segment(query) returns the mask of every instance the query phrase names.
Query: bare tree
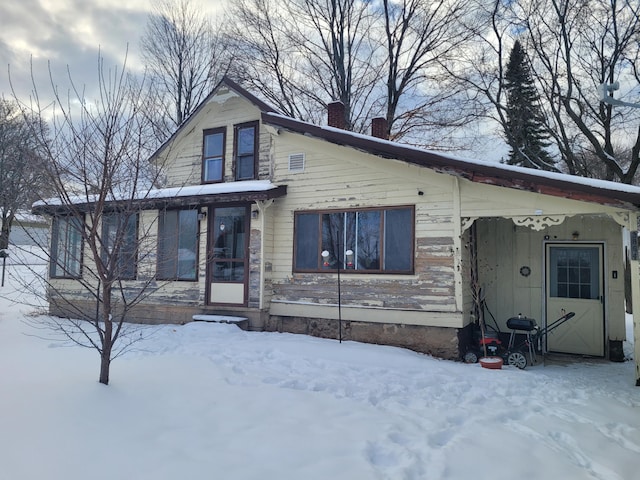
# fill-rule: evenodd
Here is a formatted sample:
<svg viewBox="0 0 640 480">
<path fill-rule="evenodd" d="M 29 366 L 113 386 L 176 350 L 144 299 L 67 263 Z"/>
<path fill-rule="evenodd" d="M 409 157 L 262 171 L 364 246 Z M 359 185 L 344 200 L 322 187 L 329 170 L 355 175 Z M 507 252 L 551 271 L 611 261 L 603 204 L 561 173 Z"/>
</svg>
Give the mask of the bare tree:
<svg viewBox="0 0 640 480">
<path fill-rule="evenodd" d="M 154 184 L 156 172 L 147 161 L 156 145 L 153 129 L 145 110 L 144 83 L 137 83 L 126 71 L 126 61 L 122 68 L 106 69 L 99 57 L 96 98 L 90 98 L 77 88 L 69 75 L 70 93 L 68 98 L 62 97 L 52 78 L 53 112 L 41 98 L 38 86 L 34 84 L 35 97 L 30 105 L 21 104 L 27 116 L 34 115 L 41 123 L 31 123 L 30 133 L 37 142 L 44 158 L 43 174 L 56 195 L 52 198 L 43 198 L 34 204 L 34 212 L 48 216 L 52 219 L 52 245 L 41 245 L 49 263 L 49 275 L 44 278 L 51 315 L 45 322 L 46 327 L 81 345 L 96 349 L 100 356 L 99 383 L 108 384 L 111 362 L 139 338 L 129 332 L 125 321 L 130 310 L 151 291 L 154 269 L 146 260 L 145 246 L 154 222 L 144 218 L 141 204 Z M 43 118 L 52 118 L 47 127 Z"/>
<path fill-rule="evenodd" d="M 525 0 L 517 2 L 494 0 L 490 7 L 484 2 L 477 2 L 479 12 L 484 11 L 480 24 L 487 27 L 478 31 L 475 46 L 467 51 L 467 55 L 447 65 L 450 74 L 466 85 L 470 92 L 477 92 L 479 111 L 484 119 L 491 119 L 497 126 L 496 130 L 506 131 L 505 66 L 508 52 L 517 39 L 529 54 L 534 85 L 541 96 L 541 109 L 551 144 L 549 152 L 557 158 L 556 168 L 571 174 L 586 176 L 602 176 L 607 179 L 630 183 L 636 175 L 640 164 L 640 113 L 637 109 L 611 106 L 600 101 L 598 90 L 600 84 L 620 81 L 622 94 L 628 102 L 637 102 L 640 79 L 636 63 L 640 56 L 640 4 L 626 0 Z M 598 158 L 604 168 L 593 168 L 593 158 Z"/>
<path fill-rule="evenodd" d="M 508 53 L 514 41 L 515 31 L 509 10 L 505 5 L 504 0 L 493 0 L 489 2 L 478 0 L 471 2 L 471 14 L 463 20 L 468 32 L 473 34 L 465 49 L 459 49 L 455 57 L 444 58 L 441 64 L 450 78 L 459 84 L 459 88 L 467 91 L 467 103 L 475 109 L 473 123 L 483 126 L 484 134 L 491 133 L 494 137 L 501 137 L 508 129 L 506 79 L 506 67 L 508 60 Z M 476 136 L 475 141 L 481 140 Z"/>
<path fill-rule="evenodd" d="M 290 35 L 295 20 L 289 17 L 286 10 L 280 2 L 272 2 L 268 0 L 233 0 L 230 4 L 225 40 L 229 50 L 235 53 L 235 60 L 230 66 L 230 74 L 240 82 L 260 93 L 265 99 L 276 107 L 283 113 L 293 117 L 306 120 L 317 119 L 317 97 L 311 102 L 307 102 L 308 91 L 313 89 L 311 80 L 301 75 L 302 65 L 305 61 L 299 54 L 298 45 Z"/>
<path fill-rule="evenodd" d="M 371 110 L 380 106 L 373 104 L 378 80 L 382 71 L 381 59 L 370 36 L 376 12 L 368 3 L 357 0 L 287 0 L 276 4 L 263 0 L 232 0 L 229 12 L 230 27 L 227 38 L 237 56 L 230 73 L 244 83 L 256 87 L 266 99 L 272 102 L 285 113 L 307 121 L 318 122 L 325 117 L 326 105 L 337 99 L 345 105 L 344 121 L 346 130 L 366 131 Z"/>
<path fill-rule="evenodd" d="M 640 4 L 627 0 L 594 0 L 587 2 L 575 0 L 537 0 L 523 3 L 517 13 L 534 53 L 534 67 L 553 115 L 554 126 L 551 131 L 556 132 L 556 142 L 569 172 L 590 176 L 590 169 L 579 160 L 595 155 L 606 168 L 605 178 L 626 183 L 632 182 L 640 164 L 640 116 L 637 109 L 613 107 L 600 102 L 597 85 L 620 81 L 632 101 L 640 98 L 637 91 L 640 80 L 635 64 L 640 54 Z M 622 150 L 616 150 L 615 144 L 622 146 Z"/>
<path fill-rule="evenodd" d="M 395 1 L 383 0 L 384 37 L 386 41 L 386 116 L 390 138 L 398 139 L 410 135 L 415 130 L 424 135 L 425 128 L 430 126 L 439 128 L 442 136 L 442 129 L 453 126 L 458 126 L 467 121 L 464 108 L 437 108 L 441 105 L 453 104 L 459 96 L 459 86 L 452 83 L 440 65 L 448 60 L 457 60 L 460 50 L 474 34 L 473 29 L 465 28 L 465 19 L 471 13 L 469 3 L 456 0 L 441 0 L 434 2 L 426 0 L 409 0 Z"/>
<path fill-rule="evenodd" d="M 369 132 L 371 118 L 379 116 L 386 117 L 391 138 L 404 140 L 416 144 L 443 147 L 457 127 L 467 124 L 466 91 L 451 81 L 441 63 L 458 55 L 472 34 L 462 21 L 472 13 L 463 1 L 456 0 L 441 0 L 432 3 L 425 0 L 380 1 L 346 0 L 285 0 L 281 2 L 270 2 L 266 0 L 232 0 L 228 12 L 227 41 L 236 58 L 229 73 L 242 83 L 255 89 L 284 113 L 306 121 L 321 123 L 326 117 L 326 105 L 338 99 L 344 106 L 344 125 L 346 129 L 364 133 Z M 428 136 L 437 129 L 437 137 Z"/>
<path fill-rule="evenodd" d="M 340 100 L 343 104 L 345 126 L 346 130 L 365 131 L 368 127 L 371 108 L 371 97 L 375 92 L 376 82 L 380 75 L 382 66 L 376 55 L 376 45 L 371 37 L 372 29 L 376 16 L 367 2 L 356 0 L 294 0 L 290 2 L 290 15 L 297 19 L 296 30 L 293 34 L 302 48 L 302 55 L 309 60 L 305 72 L 311 77 L 319 80 L 318 91 L 323 92 L 332 100 Z"/>
<path fill-rule="evenodd" d="M 224 49 L 211 22 L 191 0 L 160 0 L 154 3 L 153 12 L 149 17 L 145 32 L 141 40 L 141 47 L 151 81 L 151 89 L 159 94 L 156 98 L 158 111 L 163 112 L 168 123 L 164 129 L 165 136 L 173 132 L 194 110 L 210 91 L 213 86 L 226 72 L 228 63 L 225 59 Z"/>
<path fill-rule="evenodd" d="M 38 192 L 42 193 L 46 192 L 46 185 L 42 180 L 42 163 L 38 147 L 30 133 L 30 127 L 38 121 L 31 115 L 23 116 L 17 103 L 0 98 L 0 221 L 1 225 L 0 236 L 0 249 L 7 249 L 9 242 L 9 235 L 15 216 L 19 209 L 29 209 L 33 201 L 37 198 Z"/>
</svg>

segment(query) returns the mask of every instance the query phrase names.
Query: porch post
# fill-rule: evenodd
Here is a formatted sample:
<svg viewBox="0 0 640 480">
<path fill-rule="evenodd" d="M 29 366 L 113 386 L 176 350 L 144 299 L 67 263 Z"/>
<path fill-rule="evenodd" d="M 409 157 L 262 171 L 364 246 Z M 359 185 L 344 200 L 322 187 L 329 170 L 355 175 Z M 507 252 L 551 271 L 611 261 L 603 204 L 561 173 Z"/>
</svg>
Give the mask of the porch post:
<svg viewBox="0 0 640 480">
<path fill-rule="evenodd" d="M 640 387 L 640 273 L 640 262 L 636 260 L 631 261 L 631 281 L 632 285 L 633 319 L 634 354 L 635 368 L 635 385 Z"/>
<path fill-rule="evenodd" d="M 259 308 L 261 312 L 264 307 L 265 273 L 266 272 L 265 263 L 265 259 L 266 217 L 266 209 L 273 204 L 273 199 L 263 201 L 259 200 L 256 201 L 257 211 L 259 216 L 260 224 L 260 257 L 259 261 L 260 271 L 259 294 Z"/>
<path fill-rule="evenodd" d="M 630 270 L 631 268 L 631 283 L 633 311 L 632 315 L 633 319 L 634 354 L 635 368 L 635 385 L 640 387 L 640 262 L 638 256 L 638 252 L 631 252 Z M 629 229 L 632 234 L 637 234 L 637 214 L 630 214 Z"/>
<path fill-rule="evenodd" d="M 453 203 L 453 216 L 452 220 L 453 224 L 454 262 L 454 293 L 456 306 L 456 310 L 462 312 L 464 307 L 463 300 L 463 287 L 462 236 L 463 232 L 462 227 L 461 208 L 460 187 L 458 177 L 454 176 L 453 181 L 452 197 Z"/>
</svg>

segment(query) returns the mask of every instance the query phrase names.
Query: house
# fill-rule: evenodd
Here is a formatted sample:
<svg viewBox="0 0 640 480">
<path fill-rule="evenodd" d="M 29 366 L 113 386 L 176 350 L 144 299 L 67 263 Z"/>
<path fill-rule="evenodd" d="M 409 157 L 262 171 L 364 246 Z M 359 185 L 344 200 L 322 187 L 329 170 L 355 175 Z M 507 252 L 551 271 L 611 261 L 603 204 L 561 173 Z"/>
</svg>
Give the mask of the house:
<svg viewBox="0 0 640 480">
<path fill-rule="evenodd" d="M 577 315 L 545 339 L 545 350 L 619 359 L 625 334 L 625 250 L 628 254 L 634 303 L 640 305 L 637 250 L 637 221 L 640 206 L 640 188 L 438 154 L 385 140 L 385 120 L 374 119 L 371 137 L 340 129 L 340 103 L 329 104 L 328 127 L 318 126 L 283 116 L 229 79 L 224 79 L 152 158 L 166 169 L 167 185 L 148 195 L 141 217 L 156 224 L 155 254 L 132 263 L 128 278 L 133 289 L 145 261 L 155 274 L 155 288 L 130 315 L 137 322 L 187 322 L 199 315 L 244 318 L 250 330 L 282 331 L 402 346 L 456 360 L 466 349 L 477 312 L 475 299 L 480 285 L 487 305 L 501 330 L 506 330 L 506 319 L 522 313 L 543 326 L 571 310 Z M 95 312 L 95 301 L 77 292 L 67 276 L 52 269 L 53 295 L 64 295 L 74 307 Z M 53 251 L 82 248 L 77 242 L 60 246 L 53 235 Z M 52 314 L 68 314 L 52 302 Z M 80 263 L 69 268 L 81 276 Z"/>
<path fill-rule="evenodd" d="M 13 245 L 24 246 L 33 246 L 47 243 L 47 236 L 49 232 L 49 227 L 48 222 L 44 221 L 42 217 L 34 215 L 27 211 L 18 211 L 12 224 L 10 234 L 9 243 Z M 2 222 L 0 218 L 0 227 Z"/>
</svg>

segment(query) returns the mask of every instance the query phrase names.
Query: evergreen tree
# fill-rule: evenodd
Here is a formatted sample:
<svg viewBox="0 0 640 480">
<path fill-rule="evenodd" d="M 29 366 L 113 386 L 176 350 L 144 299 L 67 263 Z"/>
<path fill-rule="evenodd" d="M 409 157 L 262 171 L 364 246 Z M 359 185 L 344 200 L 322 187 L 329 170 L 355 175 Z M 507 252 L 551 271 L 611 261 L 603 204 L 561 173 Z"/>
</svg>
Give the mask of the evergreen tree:
<svg viewBox="0 0 640 480">
<path fill-rule="evenodd" d="M 512 49 L 505 74 L 505 88 L 507 92 L 507 116 L 505 128 L 506 139 L 510 147 L 508 164 L 555 171 L 554 161 L 546 150 L 549 145 L 547 141 L 549 136 L 545 131 L 543 114 L 540 107 L 540 99 L 534 84 L 527 56 L 519 41 L 516 41 Z"/>
</svg>

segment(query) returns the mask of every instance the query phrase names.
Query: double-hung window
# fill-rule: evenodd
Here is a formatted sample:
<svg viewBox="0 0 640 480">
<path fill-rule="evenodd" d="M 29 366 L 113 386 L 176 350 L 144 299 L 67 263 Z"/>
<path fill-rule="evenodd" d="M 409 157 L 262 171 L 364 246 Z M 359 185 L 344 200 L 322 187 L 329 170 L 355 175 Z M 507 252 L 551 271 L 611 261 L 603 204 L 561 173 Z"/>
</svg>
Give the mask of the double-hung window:
<svg viewBox="0 0 640 480">
<path fill-rule="evenodd" d="M 194 209 L 187 210 L 168 210 L 160 213 L 158 225 L 157 278 L 165 280 L 197 280 L 198 225 L 198 211 Z"/>
<path fill-rule="evenodd" d="M 333 271 L 340 269 L 371 273 L 397 273 L 408 274 L 413 273 L 414 243 L 414 207 L 393 207 L 391 208 L 314 212 L 299 212 L 295 214 L 294 270 L 300 272 L 310 272 Z"/>
<path fill-rule="evenodd" d="M 258 133 L 258 122 L 249 122 L 251 123 L 240 124 L 235 126 L 234 130 L 235 146 L 235 180 L 249 180 L 257 178 L 257 167 L 258 149 L 257 145 Z"/>
<path fill-rule="evenodd" d="M 222 182 L 224 177 L 224 164 L 225 142 L 225 128 L 217 128 L 215 129 L 205 130 L 203 136 L 203 154 L 202 177 L 203 183 L 207 183 Z"/>
<path fill-rule="evenodd" d="M 137 257 L 137 250 L 138 244 L 137 240 L 138 218 L 137 214 L 117 213 L 115 212 L 102 215 L 102 260 L 107 270 L 111 272 L 112 279 L 136 279 Z"/>
<path fill-rule="evenodd" d="M 66 216 L 62 217 L 55 217 L 53 221 L 50 263 L 50 276 L 53 278 L 77 278 L 81 276 L 82 252 L 82 237 L 83 219 L 75 216 Z"/>
</svg>

